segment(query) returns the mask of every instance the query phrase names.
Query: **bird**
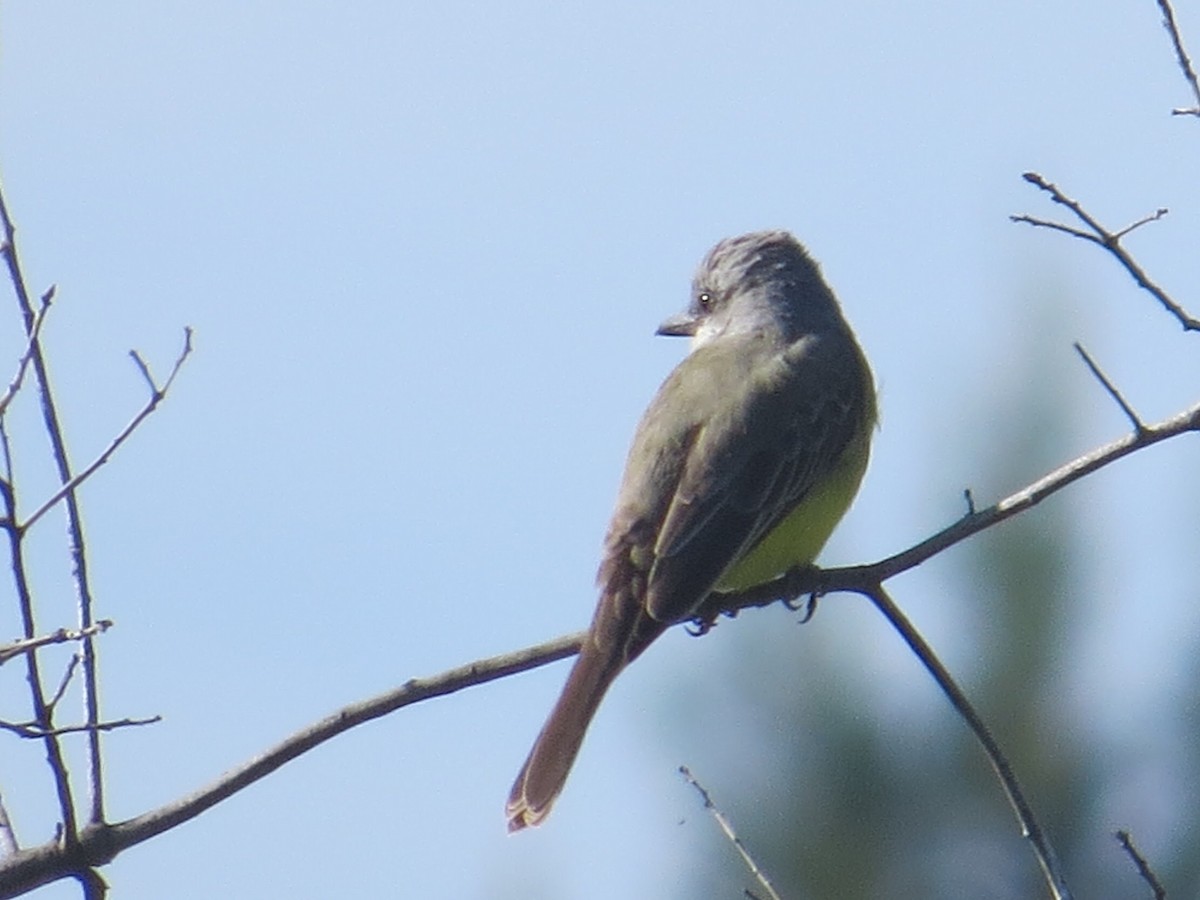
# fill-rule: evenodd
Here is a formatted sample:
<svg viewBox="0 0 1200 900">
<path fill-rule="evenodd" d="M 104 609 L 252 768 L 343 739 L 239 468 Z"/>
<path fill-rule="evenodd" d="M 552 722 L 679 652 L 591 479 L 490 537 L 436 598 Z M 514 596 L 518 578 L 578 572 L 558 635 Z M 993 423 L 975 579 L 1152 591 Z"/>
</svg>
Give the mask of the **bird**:
<svg viewBox="0 0 1200 900">
<path fill-rule="evenodd" d="M 769 229 L 724 239 L 707 252 L 694 277 L 688 307 L 660 324 L 657 335 L 690 337 L 690 351 L 662 384 L 635 431 L 603 547 L 597 578 L 599 599 L 588 631 L 561 693 L 514 782 L 505 808 L 510 833 L 543 822 L 562 790 L 590 724 L 614 679 L 671 625 L 690 619 L 713 591 L 735 592 L 768 582 L 794 568 L 812 564 L 857 493 L 867 466 L 877 412 L 871 369 L 837 301 L 805 247 L 787 231 Z"/>
</svg>

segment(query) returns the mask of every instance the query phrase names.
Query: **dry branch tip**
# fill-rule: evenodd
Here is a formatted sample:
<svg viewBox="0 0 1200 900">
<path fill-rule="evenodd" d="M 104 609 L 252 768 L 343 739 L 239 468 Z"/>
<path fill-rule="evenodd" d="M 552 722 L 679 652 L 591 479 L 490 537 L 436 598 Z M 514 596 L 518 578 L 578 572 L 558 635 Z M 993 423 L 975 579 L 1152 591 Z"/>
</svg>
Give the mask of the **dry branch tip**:
<svg viewBox="0 0 1200 900">
<path fill-rule="evenodd" d="M 1073 343 L 1075 349 L 1089 369 L 1091 373 L 1101 384 L 1105 390 L 1118 405 L 1125 415 L 1130 421 L 1136 434 L 1141 435 L 1145 433 L 1147 429 L 1145 424 L 1121 393 L 1093 359 L 1079 341 Z"/>
</svg>

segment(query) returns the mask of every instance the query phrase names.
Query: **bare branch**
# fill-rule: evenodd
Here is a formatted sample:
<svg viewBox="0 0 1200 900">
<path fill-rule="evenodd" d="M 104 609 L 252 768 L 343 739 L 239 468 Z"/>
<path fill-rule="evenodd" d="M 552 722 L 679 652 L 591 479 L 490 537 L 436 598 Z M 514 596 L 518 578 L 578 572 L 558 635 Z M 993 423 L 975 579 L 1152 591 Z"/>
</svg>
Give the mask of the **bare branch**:
<svg viewBox="0 0 1200 900">
<path fill-rule="evenodd" d="M 1118 240 L 1147 224 L 1157 221 L 1169 214 L 1169 210 L 1165 207 L 1161 207 L 1153 213 L 1146 215 L 1114 233 L 1114 238 Z"/>
<path fill-rule="evenodd" d="M 880 582 L 863 591 L 900 634 L 934 679 L 978 740 L 1003 787 L 1021 826 L 1023 835 L 1029 840 L 1054 898 L 1058 900 L 1069 900 L 1071 894 L 1053 848 L 1022 791 L 1010 764 L 985 723 L 934 651 L 891 598 Z"/>
<path fill-rule="evenodd" d="M 1029 224 L 1033 226 L 1056 230 L 1074 237 L 1100 244 L 1104 243 L 1093 234 L 1068 225 L 1050 220 L 1042 219 L 1023 214 L 1021 215 L 1009 215 L 1010 221 Z"/>
<path fill-rule="evenodd" d="M 160 387 L 156 384 L 141 357 L 134 350 L 129 353 L 152 388 L 150 397 L 142 408 L 96 459 L 64 484 L 18 526 L 20 531 L 25 532 L 60 501 L 71 494 L 109 460 L 119 447 L 127 440 L 146 418 L 154 412 L 165 397 L 178 372 L 192 351 L 192 328 L 186 327 L 184 345 L 166 382 Z"/>
<path fill-rule="evenodd" d="M 1117 232 L 1109 231 L 1084 209 L 1079 202 L 1068 196 L 1038 173 L 1026 172 L 1022 177 L 1028 182 L 1049 193 L 1053 201 L 1070 209 L 1090 230 L 1084 230 L 1060 223 L 1039 219 L 1026 215 L 1013 215 L 1008 218 L 1013 221 L 1056 230 L 1100 245 L 1118 260 L 1139 286 L 1151 294 L 1170 312 L 1175 316 L 1186 330 L 1200 330 L 1200 320 L 1193 317 L 1161 288 L 1151 280 L 1119 242 L 1123 236 L 1149 222 L 1156 221 L 1167 214 L 1167 210 L 1162 208 Z"/>
<path fill-rule="evenodd" d="M 1172 115 L 1187 115 L 1200 116 L 1200 82 L 1184 47 L 1171 4 L 1168 0 L 1158 0 L 1158 4 L 1163 15 L 1164 24 L 1172 40 L 1178 64 L 1191 89 L 1196 102 L 1196 106 L 1189 108 L 1176 108 L 1172 110 Z"/>
<path fill-rule="evenodd" d="M 133 727 L 142 727 L 159 723 L 163 717 L 156 715 L 145 718 L 127 718 L 106 721 L 94 724 L 89 723 L 77 725 L 60 726 L 49 729 L 39 727 L 36 723 L 28 722 L 23 723 L 0 720 L 0 730 L 5 730 L 27 739 L 42 739 L 49 735 L 60 736 L 69 734 L 88 733 L 98 731 L 104 732 Z"/>
<path fill-rule="evenodd" d="M 26 348 L 19 361 L 17 371 L 0 399 L 0 416 L 2 416 L 20 389 L 30 362 L 44 322 L 55 293 L 56 287 L 52 285 L 41 297 L 41 302 L 28 335 Z"/>
<path fill-rule="evenodd" d="M 1129 832 L 1122 829 L 1115 833 L 1118 842 L 1137 867 L 1139 874 L 1151 889 L 1156 900 L 1165 900 L 1167 892 L 1145 859 L 1135 846 Z"/>
<path fill-rule="evenodd" d="M 1092 373 L 1119 406 L 1130 421 L 1136 433 L 1140 434 L 1145 431 L 1145 425 L 1132 407 L 1090 356 L 1080 342 L 1072 344 Z"/>
<path fill-rule="evenodd" d="M 686 765 L 680 765 L 679 770 L 687 782 L 695 788 L 702 798 L 705 808 L 709 810 L 728 840 L 730 841 L 754 877 L 765 890 L 772 900 L 782 900 L 767 876 L 758 865 L 743 843 L 728 819 L 715 804 L 706 788 L 699 783 Z"/>
<path fill-rule="evenodd" d="M 86 629 L 72 630 L 61 628 L 49 634 L 0 645 L 0 665 L 17 656 L 27 653 L 44 646 L 72 641 L 80 641 L 87 637 L 95 635 L 103 632 L 113 625 L 112 619 L 98 620 Z"/>
<path fill-rule="evenodd" d="M 148 366 L 137 350 L 130 350 L 129 354 L 136 364 L 147 382 L 153 396 L 161 400 L 170 389 L 183 364 L 192 351 L 192 339 L 195 331 L 189 326 L 185 326 L 185 340 L 183 349 L 177 358 L 166 381 L 159 387 Z"/>
<path fill-rule="evenodd" d="M 80 654 L 73 654 L 60 680 L 59 686 L 53 695 L 47 703 L 48 709 L 53 713 L 59 703 L 64 695 L 81 660 Z"/>
<path fill-rule="evenodd" d="M 1038 173 L 1030 171 L 1023 173 L 1023 179 L 1049 193 L 1054 202 L 1066 206 L 1082 221 L 1092 230 L 1088 238 L 1102 243 L 1099 239 L 1112 236 L 1102 225 L 1083 209 L 1080 203 L 1064 194 L 1057 186 L 1049 182 Z"/>
<path fill-rule="evenodd" d="M 389 692 L 349 706 L 297 732 L 254 759 L 222 775 L 219 779 L 187 796 L 128 821 L 114 824 L 91 822 L 80 832 L 77 844 L 55 842 L 21 852 L 0 861 L 0 900 L 21 895 L 36 887 L 73 875 L 82 868 L 100 866 L 112 860 L 118 853 L 193 818 L 313 748 L 354 727 L 415 703 L 456 692 L 577 654 L 585 634 L 577 633 L 526 649 L 473 662 L 428 678 L 411 680 Z"/>
</svg>

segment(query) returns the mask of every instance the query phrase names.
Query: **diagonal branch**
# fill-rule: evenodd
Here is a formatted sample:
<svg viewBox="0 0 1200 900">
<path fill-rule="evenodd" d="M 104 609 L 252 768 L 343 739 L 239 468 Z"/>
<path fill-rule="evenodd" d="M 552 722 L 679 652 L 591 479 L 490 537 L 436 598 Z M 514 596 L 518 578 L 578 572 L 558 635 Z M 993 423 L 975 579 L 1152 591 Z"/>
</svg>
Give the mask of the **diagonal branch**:
<svg viewBox="0 0 1200 900">
<path fill-rule="evenodd" d="M 21 533 L 26 532 L 51 509 L 65 498 L 71 496 L 78 487 L 109 461 L 115 452 L 158 407 L 165 398 L 169 389 L 192 350 L 192 328 L 186 327 L 184 345 L 166 382 L 160 387 L 155 382 L 143 360 L 134 350 L 129 353 L 151 387 L 150 396 L 146 403 L 97 458 L 60 487 L 17 527 Z"/>
<path fill-rule="evenodd" d="M 1115 832 L 1115 837 L 1122 848 L 1131 859 L 1136 867 L 1140 876 L 1150 888 L 1156 900 L 1166 900 L 1167 894 L 1164 887 L 1145 858 L 1136 847 L 1129 832 L 1122 829 Z"/>
<path fill-rule="evenodd" d="M 935 652 L 891 598 L 880 583 L 863 592 L 899 633 L 933 678 L 980 743 L 1002 786 L 1021 826 L 1023 835 L 1029 840 L 1055 900 L 1070 900 L 1071 894 L 1055 852 L 1024 794 L 1009 761 L 984 721 Z"/>
<path fill-rule="evenodd" d="M 27 345 L 19 361 L 17 371 L 0 399 L 0 415 L 4 414 L 13 399 L 19 391 L 32 358 L 35 346 L 38 340 L 56 290 L 53 285 L 42 295 L 34 320 L 27 336 Z"/>
<path fill-rule="evenodd" d="M 110 862 L 118 853 L 189 820 L 273 772 L 295 758 L 351 728 L 417 702 L 453 693 L 467 687 L 485 683 L 577 654 L 584 636 L 581 632 L 534 647 L 473 662 L 428 678 L 412 679 L 396 689 L 345 708 L 297 732 L 255 758 L 226 773 L 212 783 L 165 806 L 118 824 L 91 823 L 83 829 L 76 844 L 51 843 L 19 852 L 0 861 L 0 900 L 20 895 L 41 886 Z"/>
<path fill-rule="evenodd" d="M 1075 342 L 1073 346 L 1093 375 L 1101 384 L 1129 420 L 1135 432 L 1139 434 L 1145 430 L 1145 426 L 1140 417 L 1123 395 L 1093 359 L 1080 342 Z"/>
<path fill-rule="evenodd" d="M 767 893 L 770 900 L 783 900 L 767 875 L 760 867 L 739 836 L 730 821 L 712 799 L 710 793 L 695 777 L 686 765 L 680 765 L 679 771 L 686 781 L 695 788 L 700 795 L 705 808 L 709 810 L 723 833 L 733 846 L 751 873 Z"/>
</svg>

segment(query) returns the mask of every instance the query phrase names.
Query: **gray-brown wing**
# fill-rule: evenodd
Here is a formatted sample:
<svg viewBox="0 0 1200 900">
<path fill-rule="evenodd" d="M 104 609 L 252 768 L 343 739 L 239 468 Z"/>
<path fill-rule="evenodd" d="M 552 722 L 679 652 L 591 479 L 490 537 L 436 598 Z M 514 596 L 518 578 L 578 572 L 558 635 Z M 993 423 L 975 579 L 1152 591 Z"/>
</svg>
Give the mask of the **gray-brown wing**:
<svg viewBox="0 0 1200 900">
<path fill-rule="evenodd" d="M 690 444 L 676 488 L 658 531 L 643 602 L 654 619 L 670 623 L 687 617 L 706 596 L 728 566 L 773 529 L 831 468 L 858 429 L 865 391 L 859 353 L 850 336 L 830 335 L 818 339 L 809 338 L 766 360 L 742 354 L 752 368 L 736 372 L 729 384 L 711 385 L 724 391 L 722 401 L 708 406 L 709 415 Z"/>
</svg>

